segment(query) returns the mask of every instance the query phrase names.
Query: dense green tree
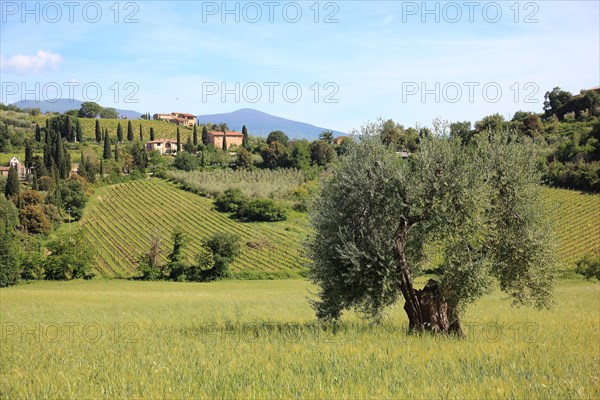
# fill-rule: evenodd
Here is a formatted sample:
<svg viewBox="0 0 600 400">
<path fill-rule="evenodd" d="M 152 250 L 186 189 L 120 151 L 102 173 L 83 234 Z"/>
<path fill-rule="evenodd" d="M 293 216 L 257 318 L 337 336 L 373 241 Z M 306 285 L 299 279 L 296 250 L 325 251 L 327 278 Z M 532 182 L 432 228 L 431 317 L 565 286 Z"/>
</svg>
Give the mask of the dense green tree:
<svg viewBox="0 0 600 400">
<path fill-rule="evenodd" d="M 134 137 L 133 130 L 131 122 L 131 120 L 128 121 L 127 132 L 127 139 L 129 142 L 133 141 Z"/>
<path fill-rule="evenodd" d="M 141 141 L 145 140 L 143 138 L 143 130 L 142 125 L 140 122 L 139 129 L 139 140 Z"/>
<path fill-rule="evenodd" d="M 13 230 L 4 230 L 0 232 L 0 287 L 7 287 L 16 284 L 20 276 L 20 268 L 19 243 L 16 232 Z"/>
<path fill-rule="evenodd" d="M 104 142 L 103 159 L 107 160 L 112 158 L 112 155 L 110 145 L 109 137 L 108 132 L 105 132 L 104 137 Z"/>
<path fill-rule="evenodd" d="M 335 151 L 332 146 L 325 142 L 326 141 L 318 140 L 310 143 L 311 159 L 315 165 L 324 166 L 330 163 L 334 160 L 336 155 Z"/>
<path fill-rule="evenodd" d="M 4 191 L 4 195 L 9 199 L 13 200 L 13 202 L 18 203 L 19 196 L 20 190 L 20 185 L 17 170 L 15 166 L 10 166 L 8 176 L 5 185 Z"/>
<path fill-rule="evenodd" d="M 267 144 L 270 144 L 269 145 L 275 141 L 276 141 L 283 145 L 283 146 L 287 146 L 289 141 L 289 139 L 287 135 L 283 132 L 279 130 L 274 131 L 270 132 L 267 138 Z"/>
<path fill-rule="evenodd" d="M 228 150 L 227 140 L 227 136 L 226 132 L 223 132 L 222 150 L 225 152 Z"/>
<path fill-rule="evenodd" d="M 98 119 L 96 119 L 95 124 L 95 138 L 97 143 L 100 143 L 102 140 L 102 135 L 101 131 L 100 122 Z"/>
<path fill-rule="evenodd" d="M 186 171 L 191 171 L 197 169 L 198 165 L 198 161 L 196 157 L 191 153 L 187 152 L 179 152 L 176 156 L 173 162 L 173 166 L 178 169 Z"/>
<path fill-rule="evenodd" d="M 208 145 L 208 130 L 206 126 L 207 125 L 203 125 L 202 132 L 202 144 L 204 145 Z"/>
<path fill-rule="evenodd" d="M 291 149 L 289 159 L 289 167 L 298 169 L 305 170 L 309 168 L 311 163 L 311 156 L 310 145 L 307 140 L 295 140 L 291 145 Z"/>
<path fill-rule="evenodd" d="M 152 126 L 150 129 L 150 141 L 154 141 L 155 139 L 155 134 L 154 129 Z"/>
<path fill-rule="evenodd" d="M 471 121 L 464 121 L 462 122 L 455 122 L 450 124 L 450 136 L 453 138 L 459 138 L 463 144 L 468 144 L 470 141 L 474 133 L 471 129 Z"/>
<path fill-rule="evenodd" d="M 197 126 L 195 123 L 193 130 L 193 144 L 195 148 L 198 144 L 197 127 Z"/>
<path fill-rule="evenodd" d="M 209 279 L 221 279 L 229 276 L 229 266 L 240 253 L 239 237 L 230 233 L 216 233 L 203 243 L 204 248 L 211 256 L 212 266 L 208 274 Z"/>
<path fill-rule="evenodd" d="M 35 138 L 36 142 L 41 142 L 41 130 L 39 126 L 40 125 L 36 123 L 35 134 Z"/>
<path fill-rule="evenodd" d="M 114 157 L 115 161 L 118 161 L 119 159 L 119 152 L 118 145 L 119 144 L 115 143 L 114 153 Z"/>
<path fill-rule="evenodd" d="M 117 128 L 117 141 L 120 143 L 124 142 L 123 141 L 123 133 L 121 125 L 121 124 L 119 121 Z"/>
<path fill-rule="evenodd" d="M 43 264 L 47 279 L 58 280 L 68 280 L 82 278 L 88 279 L 94 276 L 90 269 L 91 264 L 94 258 L 93 254 L 88 246 L 83 240 L 82 235 L 71 235 L 65 233 L 50 241 L 47 246 L 50 253 Z"/>
<path fill-rule="evenodd" d="M 242 130 L 243 139 L 242 140 L 242 147 L 248 149 L 249 145 L 248 132 L 246 126 L 247 125 L 243 125 Z"/>
<path fill-rule="evenodd" d="M 77 179 L 69 179 L 60 187 L 63 206 L 65 210 L 70 210 L 70 214 L 72 218 L 77 221 L 83 216 L 83 212 L 87 201 L 87 197 L 85 194 L 85 188 Z"/>
<path fill-rule="evenodd" d="M 83 102 L 80 107 L 78 116 L 84 118 L 95 118 L 99 115 L 102 108 L 101 106 L 94 102 Z"/>
<path fill-rule="evenodd" d="M 348 156 L 341 159 L 330 178 L 324 182 L 311 219 L 313 230 L 308 245 L 309 257 L 313 260 L 312 281 L 320 286 L 319 300 L 313 303 L 319 319 L 339 319 L 344 309 L 355 309 L 378 320 L 384 308 L 397 302 L 400 295 L 404 298 L 411 331 L 449 332 L 462 335 L 459 316 L 466 306 L 489 291 L 494 281 L 519 304 L 546 307 L 550 304 L 553 256 L 549 227 L 545 218 L 534 147 L 520 144 L 516 138 L 505 135 L 494 135 L 472 147 L 464 147 L 459 141 L 441 137 L 426 138 L 422 141 L 420 150 L 407 159 L 400 158 L 380 141 L 381 126 L 367 126 L 361 139 Z M 416 289 L 413 277 L 423 273 L 426 267 L 433 268 L 434 275 L 422 289 Z M 432 266 L 427 264 L 427 251 L 433 245 L 441 258 Z"/>
<path fill-rule="evenodd" d="M 119 115 L 115 108 L 109 108 L 111 107 L 105 108 L 101 107 L 99 114 L 98 114 L 100 118 L 107 119 L 118 119 Z"/>
<path fill-rule="evenodd" d="M 487 116 L 480 120 L 475 123 L 475 129 L 478 133 L 483 132 L 497 132 L 508 127 L 507 123 L 502 115 L 496 112 L 495 114 Z"/>
<path fill-rule="evenodd" d="M 176 137 L 176 145 L 177 153 L 179 153 L 181 149 L 181 139 L 179 126 L 177 126 Z"/>
<path fill-rule="evenodd" d="M 76 120 L 75 131 L 76 135 L 75 136 L 75 141 L 80 142 L 84 141 L 83 140 L 83 134 L 81 124 L 79 120 L 79 119 Z"/>
<path fill-rule="evenodd" d="M 239 168 L 247 169 L 252 167 L 253 163 L 252 155 L 249 151 L 242 147 L 242 148 L 239 149 L 237 153 L 236 164 Z"/>
<path fill-rule="evenodd" d="M 195 148 L 196 148 L 192 143 L 191 137 L 188 135 L 186 143 L 183 148 L 184 150 L 185 151 L 193 154 L 194 152 L 195 154 Z"/>
<path fill-rule="evenodd" d="M 264 165 L 269 168 L 285 167 L 287 160 L 287 150 L 285 145 L 275 140 L 266 148 L 261 152 L 261 157 L 262 155 Z"/>
<path fill-rule="evenodd" d="M 26 142 L 25 151 L 25 155 L 24 164 L 26 168 L 31 168 L 33 164 L 33 144 L 28 139 Z"/>
<path fill-rule="evenodd" d="M 11 232 L 17 229 L 19 224 L 19 220 L 18 211 L 14 203 L 4 196 L 0 195 L 0 233 Z"/>
</svg>

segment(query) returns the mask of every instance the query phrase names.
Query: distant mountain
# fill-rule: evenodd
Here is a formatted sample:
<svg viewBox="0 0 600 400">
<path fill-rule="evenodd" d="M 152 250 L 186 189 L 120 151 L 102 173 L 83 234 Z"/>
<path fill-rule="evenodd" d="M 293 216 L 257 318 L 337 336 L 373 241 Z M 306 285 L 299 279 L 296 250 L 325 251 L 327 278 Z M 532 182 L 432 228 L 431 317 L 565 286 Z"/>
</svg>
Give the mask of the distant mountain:
<svg viewBox="0 0 600 400">
<path fill-rule="evenodd" d="M 55 101 L 43 101 L 37 102 L 33 100 L 26 100 L 17 102 L 12 104 L 13 105 L 20 108 L 39 108 L 42 113 L 51 112 L 57 112 L 62 113 L 74 109 L 78 109 L 81 107 L 82 101 L 71 99 L 59 99 Z M 129 119 L 139 119 L 142 114 L 136 111 L 116 109 L 116 110 L 120 117 L 125 117 Z"/>
<path fill-rule="evenodd" d="M 245 108 L 229 113 L 202 115 L 198 115 L 197 117 L 200 124 L 209 122 L 216 123 L 226 123 L 231 130 L 241 131 L 243 125 L 245 124 L 250 134 L 261 136 L 267 136 L 271 131 L 280 130 L 284 132 L 288 137 L 300 139 L 303 138 L 312 140 L 317 138 L 319 134 L 325 130 L 332 130 L 335 136 L 339 136 L 346 135 L 346 133 L 301 122 L 287 119 L 271 115 L 254 109 Z"/>
</svg>

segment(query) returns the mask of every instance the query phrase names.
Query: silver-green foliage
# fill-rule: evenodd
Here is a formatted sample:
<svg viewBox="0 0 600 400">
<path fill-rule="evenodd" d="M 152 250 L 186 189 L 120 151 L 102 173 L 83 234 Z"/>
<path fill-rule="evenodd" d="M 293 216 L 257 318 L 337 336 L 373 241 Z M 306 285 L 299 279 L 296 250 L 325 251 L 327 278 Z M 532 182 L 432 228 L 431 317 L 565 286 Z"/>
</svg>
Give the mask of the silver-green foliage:
<svg viewBox="0 0 600 400">
<path fill-rule="evenodd" d="M 382 143 L 379 136 L 381 125 L 371 125 L 364 128 L 359 143 L 352 147 L 348 156 L 341 159 L 329 179 L 325 180 L 311 216 L 314 233 L 308 240 L 307 249 L 313 262 L 312 279 L 320 287 L 319 300 L 313 304 L 319 318 L 338 319 L 344 309 L 355 309 L 373 317 L 379 317 L 385 307 L 394 303 L 412 286 L 412 276 L 422 274 L 431 249 L 436 249 L 441 260 L 436 267 L 436 279 L 449 306 L 459 311 L 486 293 L 495 281 L 518 304 L 546 307 L 550 302 L 553 262 L 551 231 L 540 200 L 539 176 L 535 163 L 535 149 L 520 143 L 508 133 L 491 135 L 468 147 L 444 136 L 428 138 L 421 142 L 419 151 L 404 159 Z"/>
</svg>

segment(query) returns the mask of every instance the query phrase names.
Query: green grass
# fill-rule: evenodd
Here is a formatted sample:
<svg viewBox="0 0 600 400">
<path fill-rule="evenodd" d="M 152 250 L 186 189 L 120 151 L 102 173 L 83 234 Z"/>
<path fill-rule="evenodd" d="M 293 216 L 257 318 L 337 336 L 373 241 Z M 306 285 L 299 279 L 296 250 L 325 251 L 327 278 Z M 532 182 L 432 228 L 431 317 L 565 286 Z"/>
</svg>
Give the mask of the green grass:
<svg viewBox="0 0 600 400">
<path fill-rule="evenodd" d="M 547 188 L 544 193 L 547 206 L 551 213 L 555 226 L 555 230 L 559 244 L 558 252 L 559 260 L 564 267 L 573 268 L 576 262 L 586 254 L 592 252 L 600 250 L 600 194 L 590 194 L 572 190 Z"/>
<path fill-rule="evenodd" d="M 467 338 L 461 341 L 443 337 L 405 336 L 406 319 L 400 305 L 390 310 L 382 325 L 373 325 L 348 313 L 336 329 L 318 326 L 306 299 L 314 288 L 304 281 L 228 281 L 208 284 L 97 280 L 66 282 L 37 282 L 0 290 L 0 312 L 2 331 L 0 342 L 0 398 L 404 398 L 544 398 L 600 398 L 600 320 L 600 284 L 581 281 L 561 281 L 557 288 L 556 307 L 550 311 L 511 308 L 500 293 L 494 292 L 469 309 L 463 319 Z"/>
<path fill-rule="evenodd" d="M 130 277 L 135 275 L 136 261 L 141 253 L 148 250 L 150 237 L 155 230 L 159 230 L 163 239 L 163 261 L 172 246 L 170 236 L 177 225 L 184 230 L 187 240 L 184 255 L 190 263 L 200 250 L 202 240 L 217 232 L 230 232 L 239 235 L 243 253 L 230 266 L 235 277 L 239 274 L 245 278 L 267 278 L 298 277 L 306 270 L 305 261 L 300 252 L 300 243 L 306 232 L 306 216 L 293 212 L 291 220 L 275 223 L 240 223 L 215 210 L 212 201 L 177 188 L 175 184 L 157 179 L 149 179 L 99 188 L 91 198 L 83 218 L 74 229 L 79 230 L 88 244 L 93 248 L 96 255 L 95 273 L 105 277 Z"/>
</svg>

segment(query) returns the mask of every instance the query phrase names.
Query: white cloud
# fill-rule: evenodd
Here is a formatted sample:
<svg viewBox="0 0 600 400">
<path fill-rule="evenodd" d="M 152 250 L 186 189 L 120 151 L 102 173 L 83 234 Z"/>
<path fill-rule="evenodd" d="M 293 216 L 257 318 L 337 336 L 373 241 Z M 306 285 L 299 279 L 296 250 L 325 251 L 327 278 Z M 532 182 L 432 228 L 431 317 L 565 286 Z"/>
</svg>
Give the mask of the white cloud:
<svg viewBox="0 0 600 400">
<path fill-rule="evenodd" d="M 51 69 L 56 70 L 62 59 L 61 55 L 47 51 L 39 50 L 38 52 L 32 55 L 17 54 L 6 59 L 0 55 L 0 69 L 5 73 L 14 73 L 22 75 L 33 73 L 38 73 L 46 69 Z"/>
</svg>

